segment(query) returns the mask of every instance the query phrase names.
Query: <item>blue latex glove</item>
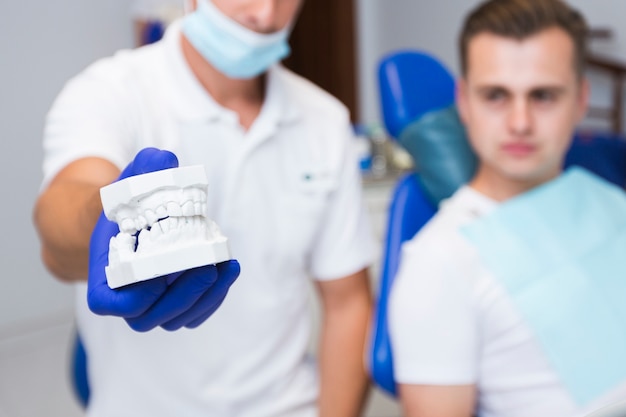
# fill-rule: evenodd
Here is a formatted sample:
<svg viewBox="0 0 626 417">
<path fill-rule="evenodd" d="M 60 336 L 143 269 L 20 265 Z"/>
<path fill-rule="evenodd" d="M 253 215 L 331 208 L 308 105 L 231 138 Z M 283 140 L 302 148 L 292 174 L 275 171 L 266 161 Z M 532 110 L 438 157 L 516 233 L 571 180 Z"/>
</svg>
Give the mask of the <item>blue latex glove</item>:
<svg viewBox="0 0 626 417">
<path fill-rule="evenodd" d="M 105 267 L 108 263 L 109 240 L 120 232 L 118 224 L 109 221 L 102 212 L 91 236 L 89 263 L 88 292 L 87 296 L 89 308 L 96 314 L 123 317 L 132 329 L 139 331 L 147 331 L 159 326 L 167 330 L 176 330 L 182 327 L 193 328 L 198 326 L 214 313 L 223 301 L 231 285 L 239 275 L 240 269 L 238 261 L 233 260 L 174 273 L 115 289 L 108 288 L 105 272 Z M 131 163 L 123 170 L 118 180 L 132 176 L 165 169 L 177 167 L 179 162 L 173 153 L 152 148 L 146 148 L 139 152 Z"/>
</svg>

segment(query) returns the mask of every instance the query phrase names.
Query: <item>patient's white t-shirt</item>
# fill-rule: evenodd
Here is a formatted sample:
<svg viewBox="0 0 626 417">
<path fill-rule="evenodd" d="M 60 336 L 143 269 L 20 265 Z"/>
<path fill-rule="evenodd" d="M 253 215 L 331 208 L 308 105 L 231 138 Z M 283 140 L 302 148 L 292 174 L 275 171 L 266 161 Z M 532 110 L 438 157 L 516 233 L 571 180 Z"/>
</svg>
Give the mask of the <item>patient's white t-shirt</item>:
<svg viewBox="0 0 626 417">
<path fill-rule="evenodd" d="M 481 262 L 477 252 L 459 231 L 460 227 L 494 210 L 499 204 L 466 185 L 444 202 L 435 217 L 410 241 L 403 246 L 400 267 L 390 295 L 389 318 L 396 381 L 401 384 L 448 385 L 476 384 L 478 391 L 477 414 L 482 417 L 566 417 L 583 416 L 605 404 L 626 397 L 626 381 L 614 390 L 584 407 L 578 406 L 560 381 L 559 376 L 552 368 L 529 327 L 515 307 L 505 290 Z"/>
</svg>

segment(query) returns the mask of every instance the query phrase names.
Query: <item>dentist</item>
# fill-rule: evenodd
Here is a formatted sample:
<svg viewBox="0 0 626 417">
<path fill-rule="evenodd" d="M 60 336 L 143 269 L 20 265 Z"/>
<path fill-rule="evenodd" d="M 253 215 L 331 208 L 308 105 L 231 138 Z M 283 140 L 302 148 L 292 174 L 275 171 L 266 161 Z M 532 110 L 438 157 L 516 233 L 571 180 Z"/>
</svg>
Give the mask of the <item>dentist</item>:
<svg viewBox="0 0 626 417">
<path fill-rule="evenodd" d="M 289 52 L 288 37 L 302 3 L 298 0 L 200 0 L 189 3 L 189 13 L 169 27 L 162 41 L 138 49 L 121 51 L 93 64 L 66 84 L 47 116 L 44 138 L 44 179 L 34 213 L 45 265 L 60 281 L 76 283 L 77 324 L 87 351 L 91 393 L 87 413 L 89 417 L 117 416 L 260 417 L 359 416 L 368 386 L 363 363 L 363 350 L 371 300 L 366 269 L 373 260 L 374 246 L 362 201 L 357 161 L 351 151 L 351 131 L 347 109 L 331 96 L 278 64 Z M 195 269 L 111 291 L 104 283 L 108 239 L 118 231 L 102 217 L 98 189 L 120 178 L 179 165 L 204 164 L 209 180 L 207 213 L 228 237 L 236 261 Z M 309 300 L 311 282 L 316 289 L 323 312 L 317 359 L 308 352 L 315 330 L 310 319 Z"/>
</svg>

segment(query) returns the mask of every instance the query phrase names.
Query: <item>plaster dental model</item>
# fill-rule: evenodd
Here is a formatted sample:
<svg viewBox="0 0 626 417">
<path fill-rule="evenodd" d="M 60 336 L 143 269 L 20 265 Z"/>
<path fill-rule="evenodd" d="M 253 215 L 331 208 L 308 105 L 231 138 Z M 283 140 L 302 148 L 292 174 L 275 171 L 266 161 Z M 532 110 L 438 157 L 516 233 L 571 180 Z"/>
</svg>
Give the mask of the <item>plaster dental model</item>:
<svg viewBox="0 0 626 417">
<path fill-rule="evenodd" d="M 119 225 L 120 233 L 111 239 L 109 245 L 109 264 L 105 269 L 109 287 L 115 288 L 175 272 L 205 265 L 214 264 L 231 259 L 227 238 L 222 235 L 216 223 L 206 217 L 207 180 L 203 165 L 162 170 L 127 178 L 101 188 L 100 193 L 105 216 Z"/>
</svg>

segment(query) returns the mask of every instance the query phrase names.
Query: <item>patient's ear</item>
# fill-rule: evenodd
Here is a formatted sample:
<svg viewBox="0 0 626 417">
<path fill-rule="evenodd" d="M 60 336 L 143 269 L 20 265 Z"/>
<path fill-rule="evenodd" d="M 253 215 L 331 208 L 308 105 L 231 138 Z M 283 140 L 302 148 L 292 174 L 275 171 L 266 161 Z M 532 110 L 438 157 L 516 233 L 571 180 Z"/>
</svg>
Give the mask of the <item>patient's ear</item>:
<svg viewBox="0 0 626 417">
<path fill-rule="evenodd" d="M 464 125 L 466 124 L 467 118 L 467 84 L 464 78 L 462 77 L 457 80 L 455 91 L 455 98 L 457 110 L 460 118 Z"/>
<path fill-rule="evenodd" d="M 587 114 L 588 110 L 590 90 L 590 85 L 589 81 L 586 77 L 581 80 L 579 84 L 578 105 L 578 117 L 577 122 L 581 122 Z"/>
</svg>

